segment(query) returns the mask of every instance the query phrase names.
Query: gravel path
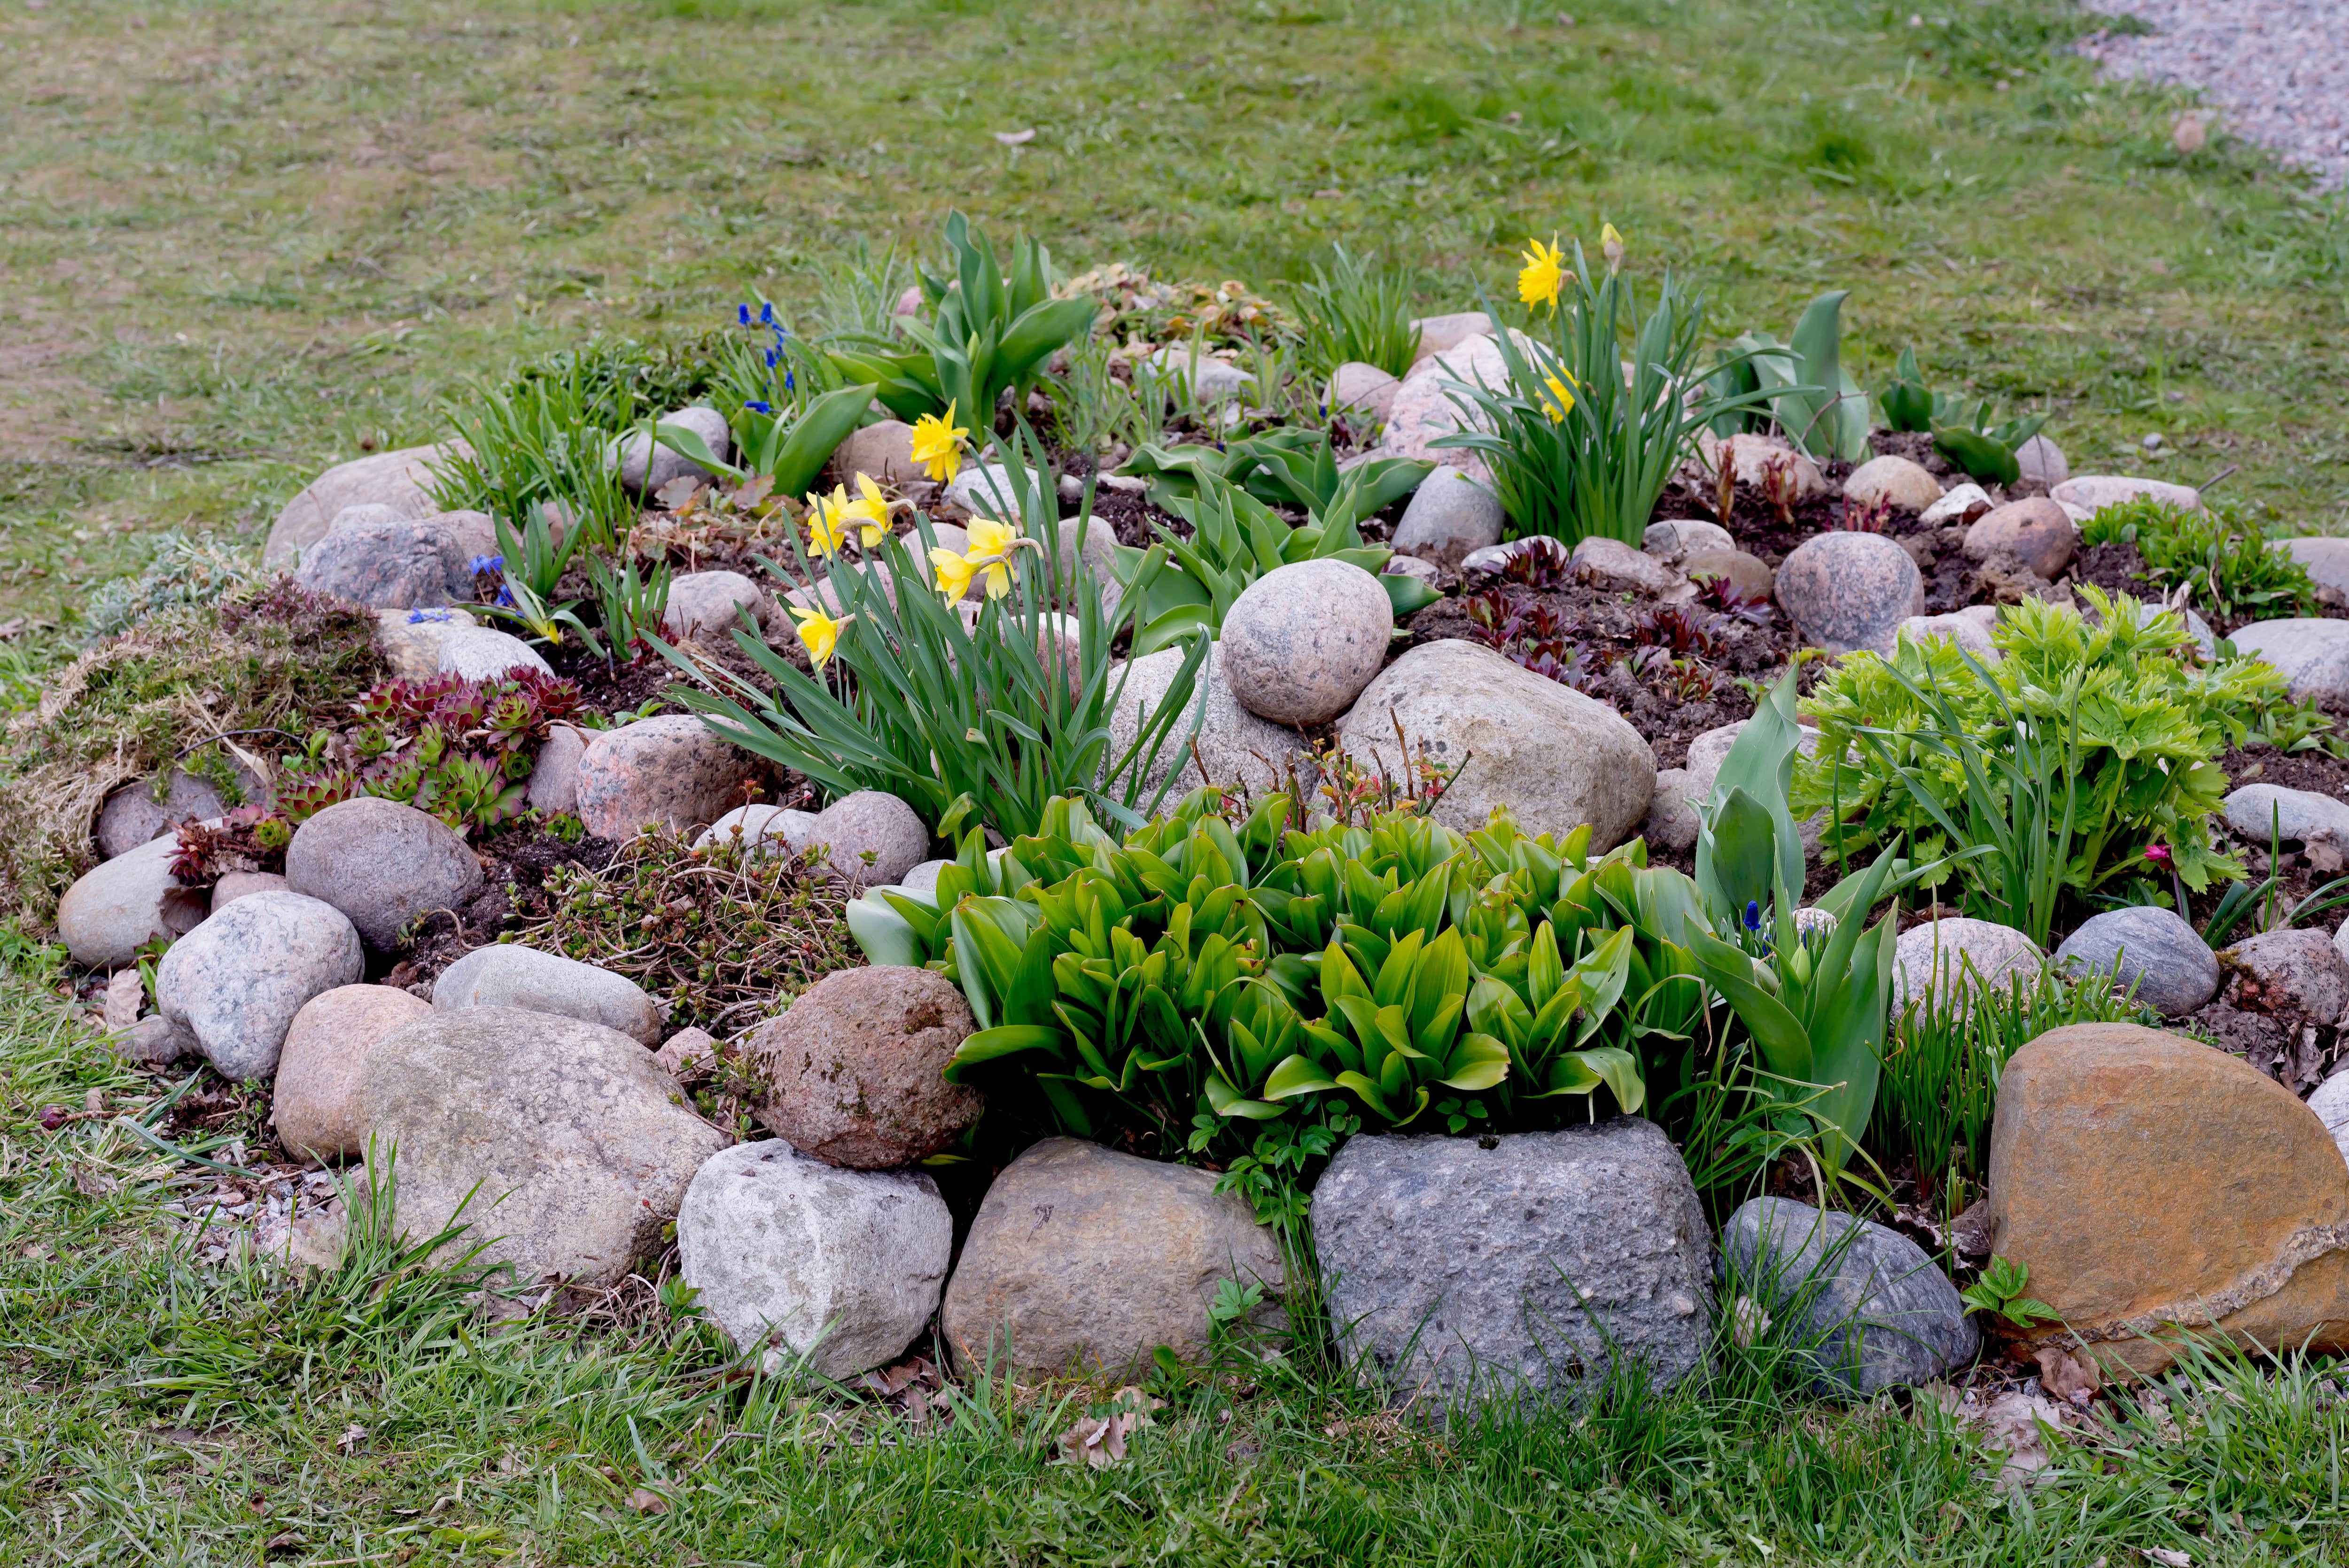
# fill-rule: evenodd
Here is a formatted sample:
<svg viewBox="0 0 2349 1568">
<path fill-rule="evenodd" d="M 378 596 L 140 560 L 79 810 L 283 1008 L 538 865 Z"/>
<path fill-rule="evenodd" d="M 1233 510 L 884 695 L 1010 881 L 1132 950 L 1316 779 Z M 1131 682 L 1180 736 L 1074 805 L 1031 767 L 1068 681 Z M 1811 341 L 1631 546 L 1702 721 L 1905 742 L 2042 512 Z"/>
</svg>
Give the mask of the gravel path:
<svg viewBox="0 0 2349 1568">
<path fill-rule="evenodd" d="M 2150 36 L 2091 35 L 2080 46 L 2111 74 L 2201 88 L 2226 131 L 2271 147 L 2287 160 L 2309 168 L 2324 186 L 2338 188 L 2349 181 L 2349 0 L 2091 0 L 2091 10 L 2137 16 L 2157 30 Z"/>
</svg>

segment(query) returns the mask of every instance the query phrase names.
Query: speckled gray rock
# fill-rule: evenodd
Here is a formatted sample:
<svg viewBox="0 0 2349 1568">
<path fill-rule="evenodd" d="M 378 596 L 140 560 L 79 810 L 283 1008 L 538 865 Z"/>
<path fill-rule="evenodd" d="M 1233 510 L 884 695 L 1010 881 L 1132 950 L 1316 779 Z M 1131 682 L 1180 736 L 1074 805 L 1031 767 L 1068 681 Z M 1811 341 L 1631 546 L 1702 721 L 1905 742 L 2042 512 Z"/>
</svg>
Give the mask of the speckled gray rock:
<svg viewBox="0 0 2349 1568">
<path fill-rule="evenodd" d="M 2274 542 L 2301 564 L 2317 584 L 2349 593 L 2349 538 L 2313 536 L 2281 540 Z"/>
<path fill-rule="evenodd" d="M 797 1362 L 816 1377 L 842 1380 L 895 1358 L 923 1328 L 940 1300 L 952 1250 L 953 1219 L 932 1178 L 921 1172 L 845 1171 L 805 1157 L 779 1139 L 722 1150 L 700 1167 L 688 1188 L 677 1221 L 682 1277 L 699 1292 L 696 1303 L 743 1351 L 767 1345 L 770 1375 Z"/>
<path fill-rule="evenodd" d="M 1397 725 L 1413 752 L 1458 770 L 1433 814 L 1461 831 L 1484 828 L 1495 808 L 1506 807 L 1526 833 L 1565 835 L 1582 823 L 1591 824 L 1593 851 L 1609 849 L 1630 835 L 1645 819 L 1658 770 L 1647 741 L 1610 707 L 1519 666 L 1494 650 L 1448 638 L 1410 650 L 1381 672 L 1339 723 L 1339 741 L 1357 760 L 1382 767 L 1398 779 L 1408 777 L 1408 761 L 1397 745 Z"/>
<path fill-rule="evenodd" d="M 1216 1176 L 1201 1169 L 1142 1159 L 1067 1138 L 1052 1138 L 1030 1147 L 999 1175 L 981 1203 L 944 1297 L 939 1330 L 965 1370 L 993 1364 L 1014 1373 L 1063 1374 L 1074 1367 L 1122 1376 L 1146 1369 L 1158 1345 L 1195 1361 L 1209 1346 L 1208 1307 L 1223 1280 L 1263 1284 L 1268 1299 L 1257 1320 L 1270 1327 L 1286 1324 L 1278 1304 L 1285 1284 L 1278 1244 L 1240 1196 L 1216 1192 Z"/>
<path fill-rule="evenodd" d="M 2218 954 L 2222 965 L 2230 973 L 2225 998 L 2239 1009 L 2327 1027 L 2341 1022 L 2349 1012 L 2349 966 L 2329 935 L 2322 931 L 2286 929 L 2259 934 Z"/>
<path fill-rule="evenodd" d="M 441 446 L 420 446 L 374 454 L 334 466 L 308 484 L 287 503 L 274 522 L 264 549 L 264 568 L 277 570 L 294 566 L 297 556 L 326 534 L 335 519 L 349 507 L 364 504 L 382 504 L 400 515 L 421 518 L 440 511 L 429 491 L 432 465 L 448 456 L 470 450 L 460 441 Z"/>
<path fill-rule="evenodd" d="M 1837 654 L 1863 649 L 1889 653 L 1899 623 L 1925 612 L 1924 584 L 1916 562 L 1895 541 L 1884 535 L 1847 531 L 1817 534 L 1795 548 L 1778 568 L 1775 594 L 1806 643 Z"/>
<path fill-rule="evenodd" d="M 1361 362 L 1349 362 L 1338 366 L 1331 376 L 1327 393 L 1329 406 L 1332 411 L 1350 409 L 1381 423 L 1387 418 L 1402 381 L 1378 366 Z"/>
<path fill-rule="evenodd" d="M 352 521 L 347 515 L 305 552 L 295 577 L 305 586 L 368 608 L 412 608 L 447 605 L 470 596 L 472 579 L 458 532 L 435 517 L 415 519 L 394 517 Z"/>
<path fill-rule="evenodd" d="M 1278 725 L 1327 723 L 1345 711 L 1381 669 L 1393 629 L 1392 603 L 1373 574 L 1346 562 L 1324 559 L 1284 564 L 1265 574 L 1241 593 L 1224 615 L 1219 639 L 1221 673 L 1235 697 L 1252 713 Z"/>
<path fill-rule="evenodd" d="M 2016 449 L 2020 481 L 2042 485 L 2050 490 L 2065 482 L 2070 477 L 2068 460 L 2060 448 L 2042 433 L 2033 437 Z"/>
<path fill-rule="evenodd" d="M 232 807 L 263 796 L 263 784 L 240 766 L 236 770 L 243 790 L 235 800 L 223 799 L 221 790 L 210 780 L 173 769 L 162 798 L 158 799 L 151 780 L 143 780 L 120 788 L 109 796 L 96 818 L 94 833 L 101 857 L 109 860 L 170 831 L 181 821 L 217 820 Z"/>
<path fill-rule="evenodd" d="M 664 1020 L 658 1005 L 636 983 L 620 975 L 573 959 L 513 944 L 494 944 L 469 952 L 440 973 L 432 988 L 432 1006 L 441 1013 L 478 1007 L 522 1010 L 578 1019 L 627 1036 L 648 1048 L 659 1045 Z"/>
<path fill-rule="evenodd" d="M 1942 498 L 1942 484 L 1919 463 L 1903 457 L 1884 454 L 1861 463 L 1845 479 L 1843 489 L 1847 500 L 1866 503 L 1880 501 L 1909 511 L 1920 513 Z"/>
<path fill-rule="evenodd" d="M 1654 793 L 1640 833 L 1651 847 L 1674 853 L 1683 852 L 1694 845 L 1699 836 L 1701 823 L 1694 807 L 1689 803 L 1688 775 L 1684 769 L 1661 769 L 1655 777 Z"/>
<path fill-rule="evenodd" d="M 741 800 L 743 787 L 755 776 L 753 758 L 710 730 L 700 718 L 688 715 L 661 715 L 592 736 L 576 769 L 576 810 L 591 834 L 610 839 L 630 839 L 645 827 L 658 823 L 690 831 L 714 820 Z"/>
<path fill-rule="evenodd" d="M 978 1119 L 985 1103 L 974 1088 L 945 1081 L 944 1069 L 978 1025 L 958 987 L 934 970 L 895 965 L 839 970 L 824 977 L 744 1037 L 741 1050 L 763 1085 L 753 1107 L 761 1121 L 800 1150 L 827 1162 L 863 1170 L 907 1166 L 943 1150 Z"/>
<path fill-rule="evenodd" d="M 766 595 L 758 585 L 743 575 L 728 570 L 683 573 L 672 579 L 662 622 L 664 632 L 674 641 L 707 640 L 730 643 L 730 634 L 743 623 L 741 612 L 748 611 L 748 624 L 755 634 L 769 610 Z"/>
<path fill-rule="evenodd" d="M 240 1082 L 274 1073 L 288 1028 L 304 1005 L 326 991 L 359 981 L 366 958 L 359 934 L 346 915 L 322 901 L 291 892 L 260 893 L 236 900 L 172 944 L 156 972 L 159 1011 L 191 1034 L 202 1053 L 222 1076 Z"/>
<path fill-rule="evenodd" d="M 414 807 L 385 799 L 361 797 L 329 806 L 304 821 L 295 830 L 285 856 L 289 890 L 321 900 L 342 911 L 371 947 L 385 952 L 398 945 L 399 931 L 420 915 L 458 907 L 484 884 L 481 863 L 466 841 L 436 818 Z"/>
<path fill-rule="evenodd" d="M 115 1038 L 110 1047 L 120 1059 L 133 1064 L 154 1067 L 166 1066 L 200 1052 L 194 1036 L 184 1027 L 160 1015 L 150 1013 L 138 1019 L 128 1031 Z"/>
<path fill-rule="evenodd" d="M 1467 552 L 1499 542 L 1506 520 L 1500 502 L 1489 489 L 1464 477 L 1456 467 L 1445 463 L 1433 469 L 1414 492 L 1394 531 L 1392 545 L 1397 552 L 1456 568 Z"/>
<path fill-rule="evenodd" d="M 2349 1071 L 2337 1070 L 2316 1088 L 2305 1103 L 2309 1109 L 2319 1116 L 2345 1158 L 2349 1161 Z"/>
<path fill-rule="evenodd" d="M 1286 769 L 1293 764 L 1311 779 L 1310 748 L 1296 731 L 1257 717 L 1241 705 L 1224 678 L 1221 645 L 1211 645 L 1184 712 L 1144 770 L 1143 800 L 1171 777 L 1170 799 L 1208 782 L 1244 786 L 1257 795 L 1278 786 Z M 1160 709 L 1186 655 L 1184 648 L 1164 649 L 1133 661 L 1109 677 L 1114 705 L 1110 718 L 1111 742 L 1104 766 L 1126 756 L 1147 720 Z M 1204 698 L 1194 755 L 1190 725 Z"/>
<path fill-rule="evenodd" d="M 1489 483 L 1490 474 L 1482 459 L 1472 452 L 1433 445 L 1472 425 L 1482 428 L 1484 417 L 1463 412 L 1464 389 L 1480 385 L 1497 389 L 1509 386 L 1508 367 L 1495 338 L 1482 329 L 1415 362 L 1396 389 L 1378 449 L 1380 455 L 1449 463 L 1472 480 Z"/>
<path fill-rule="evenodd" d="M 1946 917 L 1915 926 L 1899 937 L 1895 947 L 1893 987 L 1896 1014 L 1913 996 L 1946 996 L 1953 986 L 1970 994 L 1980 984 L 2004 989 L 2012 985 L 2011 975 L 2030 984 L 2044 965 L 2044 954 L 2024 933 L 1994 923 L 1966 917 Z"/>
<path fill-rule="evenodd" d="M 639 430 L 622 438 L 614 448 L 620 480 L 630 490 L 645 495 L 656 494 L 663 486 L 678 478 L 712 479 L 711 471 L 665 445 L 656 445 L 650 435 Z M 715 456 L 724 461 L 730 454 L 731 433 L 725 418 L 715 409 L 697 406 L 660 415 L 660 423 L 682 427 L 698 436 Z"/>
<path fill-rule="evenodd" d="M 286 878 L 281 873 L 253 872 L 231 872 L 222 874 L 212 889 L 210 908 L 215 912 L 240 898 L 262 892 L 291 891 Z"/>
<path fill-rule="evenodd" d="M 1705 548 L 1688 551 L 1675 558 L 1680 573 L 1692 582 L 1705 577 L 1724 579 L 1747 597 L 1768 602 L 1775 594 L 1775 571 L 1761 559 L 1744 551 Z"/>
<path fill-rule="evenodd" d="M 696 849 L 730 842 L 739 835 L 745 846 L 754 852 L 797 853 L 806 849 L 818 817 L 815 813 L 763 804 L 754 804 L 736 808 L 713 821 L 693 842 Z"/>
<path fill-rule="evenodd" d="M 1754 1301 L 1776 1323 L 1769 1337 L 1816 1368 L 1815 1388 L 1825 1397 L 1865 1399 L 1893 1387 L 1920 1385 L 1971 1362 L 1980 1341 L 1954 1284 L 1913 1241 L 1878 1223 L 1772 1196 L 1747 1201 L 1731 1216 L 1722 1234 L 1721 1289 Z"/>
<path fill-rule="evenodd" d="M 2013 552 L 2040 576 L 2054 581 L 2071 563 L 2077 541 L 2077 529 L 2059 504 L 2041 496 L 2010 502 L 1989 511 L 1968 527 L 1963 546 L 1965 555 L 1979 562 L 2002 550 Z"/>
<path fill-rule="evenodd" d="M 439 673 L 479 681 L 526 669 L 552 676 L 554 671 L 542 655 L 518 637 L 492 627 L 477 625 L 451 625 L 444 629 L 439 640 Z"/>
<path fill-rule="evenodd" d="M 2258 657 L 2275 666 L 2285 677 L 2293 697 L 2349 699 L 2349 621 L 2311 618 L 2261 621 L 2237 629 L 2230 637 L 2239 655 Z"/>
<path fill-rule="evenodd" d="M 412 680 L 429 679 L 440 673 L 440 652 L 444 636 L 451 627 L 479 624 L 469 612 L 452 605 L 419 609 L 381 609 L 377 612 L 373 636 L 377 647 L 395 677 Z"/>
<path fill-rule="evenodd" d="M 2156 906 L 2133 906 L 2095 914 L 2077 927 L 2056 949 L 2053 960 L 2060 970 L 2111 975 L 2119 986 L 2135 985 L 2136 999 L 2167 1016 L 2180 1017 L 2202 1006 L 2218 992 L 2221 970 L 2215 954 L 2190 924 L 2171 910 Z"/>
<path fill-rule="evenodd" d="M 947 483 L 945 497 L 974 517 L 1017 519 L 1020 516 L 1019 479 L 1009 465 L 966 461 Z M 1050 489 L 1050 478 L 1032 469 L 1021 469 L 1027 486 L 1030 489 Z M 1056 500 L 1047 503 L 1057 506 Z"/>
<path fill-rule="evenodd" d="M 548 738 L 541 748 L 526 783 L 526 800 L 533 809 L 548 814 L 575 812 L 578 796 L 578 769 L 588 744 L 589 733 L 567 723 L 551 724 Z"/>
<path fill-rule="evenodd" d="M 2227 824 L 2233 831 L 2256 843 L 2265 844 L 2278 835 L 2285 842 L 2304 842 L 2315 838 L 2329 838 L 2339 843 L 2349 844 L 2349 803 L 2312 791 L 2255 782 L 2233 790 L 2225 799 L 2222 809 Z"/>
<path fill-rule="evenodd" d="M 2106 507 L 2142 497 L 2167 502 L 2189 511 L 2202 510 L 2199 491 L 2189 486 L 2129 476 L 2090 475 L 2069 479 L 2052 487 L 2051 497 L 2058 502 L 2078 507 L 2092 514 Z"/>
<path fill-rule="evenodd" d="M 1312 1196 L 1311 1226 L 1330 1315 L 1345 1353 L 1402 1398 L 1425 1395 L 1443 1404 L 1488 1393 L 1568 1399 L 1603 1379 L 1615 1355 L 1642 1363 L 1655 1387 L 1668 1387 L 1704 1365 L 1711 1331 L 1712 1236 L 1684 1163 L 1661 1130 L 1641 1119 L 1619 1118 L 1596 1125 L 1488 1139 L 1358 1134 L 1334 1158 Z"/>
<path fill-rule="evenodd" d="M 860 790 L 840 799 L 820 813 L 804 828 L 803 846 L 822 848 L 826 863 L 839 875 L 856 884 L 893 885 L 930 853 L 931 835 L 916 812 L 900 798 L 882 790 Z"/>
<path fill-rule="evenodd" d="M 1593 534 L 1577 542 L 1569 558 L 1574 568 L 1581 576 L 1601 590 L 1633 593 L 1660 597 L 1686 597 L 1686 578 L 1655 556 L 1615 539 Z"/>
<path fill-rule="evenodd" d="M 58 933 L 75 963 L 92 968 L 116 969 L 136 963 L 140 946 L 158 936 L 177 937 L 205 918 L 203 894 L 181 885 L 170 870 L 179 850 L 176 835 L 151 840 L 109 860 L 76 880 L 60 901 L 57 919 Z"/>
<path fill-rule="evenodd" d="M 526 1282 L 555 1277 L 586 1286 L 611 1285 L 658 1248 L 696 1171 L 730 1140 L 678 1101 L 678 1087 L 638 1040 L 589 1023 L 534 1011 L 481 1007 L 435 1013 L 388 1033 L 368 1054 L 357 1093 L 361 1118 L 381 1148 L 395 1147 L 398 1229 L 420 1242 L 456 1222 L 471 1228 L 451 1253 L 489 1239 L 482 1261 L 511 1264 Z"/>
<path fill-rule="evenodd" d="M 1702 551 L 1735 551 L 1740 548 L 1734 536 L 1716 523 L 1698 519 L 1669 519 L 1650 523 L 1644 531 L 1642 547 L 1651 553 L 1666 556 Z"/>
</svg>

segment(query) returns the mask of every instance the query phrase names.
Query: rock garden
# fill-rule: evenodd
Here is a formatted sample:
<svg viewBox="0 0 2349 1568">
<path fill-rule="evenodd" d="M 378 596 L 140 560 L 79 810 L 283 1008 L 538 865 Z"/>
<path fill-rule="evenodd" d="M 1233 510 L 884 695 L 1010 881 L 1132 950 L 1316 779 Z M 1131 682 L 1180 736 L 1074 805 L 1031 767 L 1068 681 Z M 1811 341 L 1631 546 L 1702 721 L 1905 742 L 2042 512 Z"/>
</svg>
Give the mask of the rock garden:
<svg viewBox="0 0 2349 1568">
<path fill-rule="evenodd" d="M 357 455 L 316 476 L 277 516 L 257 565 L 192 543 L 167 551 L 8 732 L 4 891 L 82 1020 L 153 1085 L 123 1125 L 172 1173 L 191 1263 L 327 1278 L 402 1236 L 416 1266 L 468 1270 L 479 1317 L 615 1325 L 652 1310 L 708 1326 L 716 1376 L 881 1422 L 895 1442 L 989 1387 L 1117 1389 L 1063 1434 L 1061 1458 L 1108 1468 L 1145 1444 L 1156 1396 L 1201 1367 L 1252 1386 L 1332 1366 L 1425 1442 L 1491 1408 L 1620 1408 L 1630 1391 L 1711 1390 L 1764 1357 L 1826 1408 L 1881 1399 L 1944 1413 L 2019 1477 L 2115 1433 L 2114 1394 L 2238 1349 L 2282 1359 L 2349 1348 L 2349 542 L 2268 537 L 2210 483 L 2071 470 L 2057 428 L 1918 370 L 1863 386 L 1842 360 L 1842 291 L 1734 336 L 1630 233 L 1527 242 L 1507 295 L 1420 316 L 1374 260 L 1346 256 L 1292 304 L 1115 267 L 1063 276 L 1043 247 L 953 219 L 884 333 L 805 335 L 754 297 L 685 402 L 654 406 L 559 363 L 461 401 L 432 445 Z M 108 1106 L 46 1108 L 59 1138 Z"/>
</svg>

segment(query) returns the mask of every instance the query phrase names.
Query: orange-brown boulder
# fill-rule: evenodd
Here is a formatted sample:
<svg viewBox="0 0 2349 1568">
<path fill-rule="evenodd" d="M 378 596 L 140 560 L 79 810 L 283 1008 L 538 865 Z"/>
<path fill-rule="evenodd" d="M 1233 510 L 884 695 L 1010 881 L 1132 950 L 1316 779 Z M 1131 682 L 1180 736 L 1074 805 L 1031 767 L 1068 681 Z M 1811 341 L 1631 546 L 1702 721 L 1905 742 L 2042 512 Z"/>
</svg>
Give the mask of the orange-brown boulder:
<svg viewBox="0 0 2349 1568">
<path fill-rule="evenodd" d="M 2317 1114 L 2243 1061 L 2179 1036 L 2127 1024 L 2085 1024 L 2052 1030 L 2025 1044 L 2004 1068 L 1992 1133 L 1989 1178 L 1992 1251 L 2029 1269 L 2027 1292 L 2060 1315 L 2062 1326 L 2044 1326 L 2033 1337 L 2070 1345 L 2076 1335 L 2111 1368 L 2151 1374 L 2174 1360 L 2178 1330 L 2221 1334 L 2268 1348 L 2349 1349 L 2349 1168 Z"/>
</svg>

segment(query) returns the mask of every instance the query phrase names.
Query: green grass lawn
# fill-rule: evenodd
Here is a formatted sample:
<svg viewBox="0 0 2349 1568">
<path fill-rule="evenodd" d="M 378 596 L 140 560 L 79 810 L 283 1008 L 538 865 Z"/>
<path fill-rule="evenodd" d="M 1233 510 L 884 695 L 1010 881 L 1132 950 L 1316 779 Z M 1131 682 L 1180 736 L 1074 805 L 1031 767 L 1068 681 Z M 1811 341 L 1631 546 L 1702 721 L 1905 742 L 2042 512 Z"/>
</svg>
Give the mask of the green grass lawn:
<svg viewBox="0 0 2349 1568">
<path fill-rule="evenodd" d="M 1870 384 L 1910 345 L 1933 379 L 2050 414 L 2074 464 L 2226 483 L 2280 531 L 2349 525 L 2349 216 L 2226 139 L 2187 159 L 2168 139 L 2177 101 L 2098 86 L 2061 47 L 2082 20 L 2054 3 L 1883 7 L 1844 0 L 1564 0 L 1574 15 L 1463 0 L 804 5 L 778 0 L 444 5 L 411 0 L 17 0 L 0 11 L 0 706 L 22 706 L 77 603 L 163 529 L 224 530 L 254 546 L 284 499 L 326 462 L 437 435 L 442 398 L 593 335 L 686 351 L 754 292 L 812 309 L 851 257 L 931 244 L 949 208 L 1043 235 L 1065 269 L 1113 261 L 1280 293 L 1335 241 L 1409 263 L 1430 311 L 1506 289 L 1525 237 L 1624 229 L 1638 268 L 1667 263 L 1710 292 L 1714 335 L 1786 327 L 1815 293 L 1849 286 L 1847 343 Z M 980 1387 L 916 1432 L 850 1400 L 738 1381 L 704 1330 L 642 1298 L 595 1319 L 488 1326 L 461 1280 L 414 1268 L 380 1244 L 324 1280 L 197 1264 L 160 1206 L 211 1185 L 114 1123 L 169 1087 L 119 1068 L 53 997 L 39 956 L 0 932 L 0 1563 L 1164 1563 L 2064 1564 L 2335 1563 L 2349 1559 L 2339 1460 L 2349 1406 L 2323 1373 L 2212 1363 L 2173 1378 L 2166 1406 L 2126 1401 L 2028 1488 L 2003 1488 L 1970 1439 L 1922 1409 L 1815 1406 L 1755 1357 L 1728 1355 L 1713 1388 L 1433 1429 L 1394 1420 L 1324 1371 L 1231 1367 L 1177 1385 L 1127 1463 L 1098 1474 L 1049 1461 L 1085 1396 L 1016 1398 Z M 46 1107 L 104 1113 L 43 1130 Z"/>
<path fill-rule="evenodd" d="M 1932 377 L 2051 414 L 2076 469 L 2128 465 L 2149 431 L 2174 449 L 2153 471 L 2196 481 L 2239 464 L 2230 490 L 2293 531 L 2339 528 L 2349 510 L 2343 306 L 2349 219 L 2226 138 L 2188 160 L 2167 139 L 2175 103 L 2099 85 L 2061 46 L 2083 19 L 2055 0 L 1878 5 L 1850 0 L 1572 0 L 1576 16 L 1486 0 L 802 4 L 795 0 L 452 5 L 410 0 L 48 0 L 0 14 L 0 615 L 53 616 L 169 525 L 257 533 L 289 493 L 326 462 L 437 434 L 436 405 L 465 381 L 595 335 L 677 343 L 712 328 L 752 289 L 801 303 L 854 246 L 928 245 L 950 207 L 1043 234 L 1068 268 L 1114 260 L 1278 290 L 1336 240 L 1419 267 L 1430 310 L 1504 287 L 1525 237 L 1620 225 L 1643 267 L 1668 262 L 1711 292 L 1715 335 L 1786 326 L 1812 294 L 1847 285 L 1854 356 L 1871 383 L 1911 344 Z"/>
</svg>

